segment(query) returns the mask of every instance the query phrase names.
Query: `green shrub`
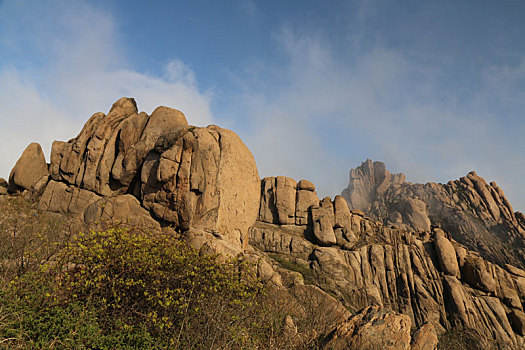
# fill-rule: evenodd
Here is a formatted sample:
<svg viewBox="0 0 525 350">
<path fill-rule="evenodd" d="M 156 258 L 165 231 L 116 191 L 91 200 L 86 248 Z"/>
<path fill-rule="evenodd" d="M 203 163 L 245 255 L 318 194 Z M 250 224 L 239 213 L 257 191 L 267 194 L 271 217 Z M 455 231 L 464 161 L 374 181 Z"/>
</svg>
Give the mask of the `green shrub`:
<svg viewBox="0 0 525 350">
<path fill-rule="evenodd" d="M 456 327 L 449 330 L 442 334 L 439 338 L 438 349 L 449 350 L 478 350 L 486 348 L 482 342 L 483 338 L 474 330 L 466 328 Z M 496 347 L 493 348 L 497 349 Z"/>
<path fill-rule="evenodd" d="M 300 273 L 303 277 L 305 284 L 315 284 L 316 280 L 316 277 L 314 272 L 309 266 L 299 262 L 295 259 L 290 258 L 286 257 L 276 254 L 269 254 L 271 258 L 277 262 L 282 267 L 288 270 Z"/>
<path fill-rule="evenodd" d="M 102 232 L 95 231 L 77 236 L 52 260 L 42 265 L 36 274 L 30 271 L 18 278 L 0 292 L 0 336 L 3 340 L 0 345 L 9 348 L 182 348 L 186 349 L 197 348 L 259 348 L 276 334 L 276 322 L 262 305 L 264 290 L 247 264 L 237 259 L 221 260 L 216 256 L 202 255 L 175 237 L 167 234 L 150 234 L 134 230 L 112 228 Z"/>
</svg>

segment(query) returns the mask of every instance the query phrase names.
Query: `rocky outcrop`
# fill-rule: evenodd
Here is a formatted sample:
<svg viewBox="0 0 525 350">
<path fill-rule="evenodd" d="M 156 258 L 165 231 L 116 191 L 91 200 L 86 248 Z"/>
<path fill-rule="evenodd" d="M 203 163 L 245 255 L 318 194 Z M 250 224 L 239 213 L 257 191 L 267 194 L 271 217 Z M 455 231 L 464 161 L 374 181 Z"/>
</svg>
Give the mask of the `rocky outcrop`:
<svg viewBox="0 0 525 350">
<path fill-rule="evenodd" d="M 260 183 L 254 159 L 250 152 L 235 133 L 215 126 L 200 128 L 183 126 L 165 133 L 157 141 L 153 150 L 149 152 L 144 161 L 140 175 L 141 195 L 144 207 L 152 212 L 157 217 L 185 230 L 193 228 L 219 232 L 246 246 L 248 228 L 252 226 L 256 219 L 259 211 Z"/>
<path fill-rule="evenodd" d="M 456 252 L 451 242 L 445 237 L 445 233 L 440 229 L 436 230 L 435 246 L 441 269 L 445 273 L 454 276 L 459 277 L 459 267 L 456 255 Z"/>
<path fill-rule="evenodd" d="M 433 350 L 437 348 L 438 342 L 438 337 L 433 326 L 429 323 L 427 323 L 422 326 L 413 334 L 412 339 L 411 346 L 411 350 Z"/>
<path fill-rule="evenodd" d="M 350 181 L 347 189 L 344 190 L 342 194 L 347 200 L 351 209 L 358 209 L 367 212 L 371 209 L 371 206 L 377 198 L 381 198 L 390 187 L 397 187 L 406 181 L 404 174 L 391 174 L 386 168 L 384 163 L 378 162 L 373 162 L 368 158 L 361 166 L 355 169 L 351 169 L 350 174 Z"/>
<path fill-rule="evenodd" d="M 130 98 L 123 98 L 114 103 L 108 114 L 96 113 L 89 119 L 77 137 L 67 142 L 55 141 L 52 147 L 49 171 L 51 180 L 43 182 L 37 193 L 40 209 L 44 210 L 77 215 L 87 222 L 107 221 L 153 223 L 153 217 L 165 225 L 169 224 L 183 231 L 192 229 L 217 236 L 239 246 L 241 250 L 247 246 L 248 228 L 254 224 L 259 211 L 260 181 L 253 156 L 236 134 L 231 131 L 214 126 L 204 128 L 189 126 L 182 112 L 168 107 L 159 107 L 149 116 L 143 112 L 139 113 L 135 101 Z M 10 182 L 15 186 L 30 189 L 47 171 L 47 165 L 38 145 L 30 145 L 13 170 Z"/>
<path fill-rule="evenodd" d="M 14 193 L 25 190 L 30 190 L 44 177 L 48 176 L 48 167 L 41 146 L 36 143 L 31 143 L 24 151 L 16 163 L 10 174 L 9 179 L 8 192 Z"/>
<path fill-rule="evenodd" d="M 482 257 L 501 266 L 508 263 L 525 269 L 525 256 L 523 248 L 525 244 L 525 224 L 522 213 L 515 212 L 501 189 L 495 182 L 488 183 L 473 171 L 458 180 L 450 181 L 446 184 L 429 183 L 425 184 L 414 184 L 405 182 L 402 174 L 390 175 L 383 163 L 368 160 L 357 168 L 350 171 L 350 179 L 348 187 L 342 192 L 350 208 L 362 210 L 372 217 L 388 225 L 406 225 L 417 230 L 426 231 L 432 226 L 440 227 L 451 234 L 452 238 L 474 251 L 479 251 Z"/>
<path fill-rule="evenodd" d="M 410 349 L 411 336 L 410 334 L 411 322 L 408 316 L 391 312 L 386 312 L 382 308 L 375 306 L 371 306 L 364 309 L 358 313 L 352 316 L 346 321 L 338 326 L 329 336 L 324 347 L 326 349 L 375 349 L 406 350 Z"/>
<path fill-rule="evenodd" d="M 333 295 L 351 310 L 360 310 L 373 305 L 407 316 L 410 321 L 411 332 L 422 329 L 405 343 L 414 348 L 434 348 L 439 334 L 454 328 L 471 329 L 483 343 L 485 348 L 490 349 L 496 342 L 518 348 L 525 345 L 525 339 L 521 334 L 522 301 L 525 296 L 525 271 L 510 265 L 503 268 L 486 260 L 476 252 L 469 249 L 452 238 L 451 233 L 439 228 L 425 231 L 415 229 L 407 225 L 386 225 L 366 217 L 359 211 L 350 211 L 340 196 L 332 200 L 326 198 L 310 206 L 306 225 L 295 225 L 281 224 L 277 221 L 267 222 L 259 215 L 259 221 L 250 229 L 250 244 L 263 252 L 274 254 L 283 259 L 292 259 L 298 271 L 308 270 L 313 276 L 308 277 L 323 290 Z M 321 217 L 326 227 L 332 228 L 336 242 L 319 236 L 316 228 Z M 347 344 L 345 326 L 341 325 L 333 344 Z M 347 236 L 353 237 L 352 243 L 343 236 L 340 241 L 336 233 L 342 231 Z M 264 195 L 261 199 L 261 211 L 268 202 L 263 200 Z M 431 328 L 432 332 L 425 331 L 424 327 Z"/>
<path fill-rule="evenodd" d="M 121 223 L 130 224 L 136 226 L 138 225 L 146 229 L 149 228 L 154 230 L 160 228 L 158 221 L 154 220 L 146 209 L 143 208 L 137 198 L 129 194 L 124 195 L 120 195 L 107 198 L 102 197 L 92 203 L 83 210 L 83 221 L 91 225 L 101 223 L 111 224 L 116 223 L 123 224 Z"/>
<path fill-rule="evenodd" d="M 39 199 L 38 209 L 46 211 L 65 214 L 82 215 L 84 211 L 87 207 L 101 198 L 101 197 L 93 192 L 80 188 L 63 183 L 51 180 L 48 184 L 43 194 Z"/>
</svg>

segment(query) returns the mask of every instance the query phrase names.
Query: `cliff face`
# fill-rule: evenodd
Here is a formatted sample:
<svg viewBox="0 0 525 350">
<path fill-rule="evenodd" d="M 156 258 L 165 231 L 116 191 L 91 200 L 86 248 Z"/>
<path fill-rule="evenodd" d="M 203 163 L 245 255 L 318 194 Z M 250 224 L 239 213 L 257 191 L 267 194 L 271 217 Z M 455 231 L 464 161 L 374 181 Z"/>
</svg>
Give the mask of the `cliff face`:
<svg viewBox="0 0 525 350">
<path fill-rule="evenodd" d="M 509 264 L 525 268 L 524 244 L 525 234 L 525 221 L 522 213 L 515 212 L 499 186 L 494 182 L 488 183 L 473 171 L 458 180 L 450 181 L 446 184 L 431 183 L 423 184 L 405 183 L 403 174 L 391 175 L 383 163 L 367 160 L 357 168 L 350 171 L 350 179 L 348 187 L 342 192 L 350 208 L 363 210 L 369 215 L 387 225 L 407 225 L 419 230 L 427 230 L 432 226 L 440 227 L 451 234 L 452 238 L 469 248 L 480 253 L 483 258 L 500 265 Z"/>
<path fill-rule="evenodd" d="M 220 253 L 239 256 L 254 263 L 258 276 L 275 296 L 290 305 L 290 316 L 286 318 L 283 332 L 301 346 L 308 337 L 316 336 L 326 348 L 341 349 L 366 346 L 389 349 L 434 349 L 438 335 L 453 329 L 470 329 L 488 350 L 497 344 L 518 348 L 525 347 L 525 315 L 522 302 L 525 298 L 525 275 L 522 252 L 525 220 L 522 214 L 513 212 L 502 191 L 494 184 L 488 185 L 473 173 L 446 185 L 435 184 L 417 185 L 406 183 L 403 174 L 390 174 L 382 163 L 368 161 L 351 172 L 350 184 L 340 197 L 318 199 L 313 182 L 280 176 L 260 179 L 252 154 L 233 132 L 214 126 L 203 128 L 189 126 L 182 112 L 161 106 L 150 115 L 139 113 L 133 99 L 123 98 L 115 103 L 108 114 L 98 113 L 92 116 L 77 137 L 67 142 L 54 141 L 50 165 L 46 164 L 38 145 L 29 146 L 10 176 L 9 185 L 0 179 L 0 201 L 4 192 L 21 193 L 39 203 L 40 209 L 72 216 L 88 225 L 102 221 L 146 224 L 156 229 L 173 227 L 180 231 L 192 246 L 206 253 Z M 323 330 L 312 329 L 298 335 L 294 319 L 306 314 L 305 308 L 314 301 L 318 318 L 328 319 Z M 510 240 L 513 249 L 501 250 Z"/>
<path fill-rule="evenodd" d="M 304 187 L 289 177 L 264 178 L 259 218 L 250 232 L 250 244 L 262 251 L 280 256 L 300 265 L 309 266 L 316 276 L 316 284 L 339 299 L 351 310 L 356 311 L 368 306 L 378 306 L 408 316 L 413 330 L 430 325 L 439 333 L 455 328 L 476 330 L 480 339 L 485 339 L 485 348 L 493 348 L 497 342 L 519 348 L 525 345 L 524 330 L 521 325 L 524 318 L 522 303 L 525 297 L 525 271 L 508 264 L 500 266 L 484 259 L 478 252 L 469 249 L 452 238 L 450 233 L 436 227 L 428 230 L 414 229 L 408 225 L 388 226 L 367 216 L 360 210 L 350 210 L 341 196 L 316 200 L 314 188 L 309 186 L 311 204 L 304 221 L 303 211 L 305 194 Z M 388 176 L 379 178 L 382 185 Z"/>
</svg>

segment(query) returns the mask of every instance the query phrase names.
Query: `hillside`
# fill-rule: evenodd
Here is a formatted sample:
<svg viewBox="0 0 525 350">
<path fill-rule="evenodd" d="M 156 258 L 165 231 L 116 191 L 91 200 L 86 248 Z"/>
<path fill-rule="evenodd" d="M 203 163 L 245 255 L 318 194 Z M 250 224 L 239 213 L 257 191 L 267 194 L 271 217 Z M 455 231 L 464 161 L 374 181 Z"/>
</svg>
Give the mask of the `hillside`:
<svg viewBox="0 0 525 350">
<path fill-rule="evenodd" d="M 260 179 L 255 161 L 250 151 L 235 133 L 217 126 L 200 127 L 190 126 L 181 111 L 160 106 L 150 115 L 139 111 L 134 99 L 122 98 L 114 104 L 108 114 L 96 113 L 89 119 L 78 136 L 66 142 L 54 141 L 49 165 L 38 143 L 29 145 L 11 172 L 8 183 L 0 181 L 0 206 L 23 198 L 39 215 L 54 215 L 85 230 L 117 225 L 139 227 L 150 232 L 175 235 L 205 256 L 219 254 L 223 257 L 235 257 L 252 265 L 253 272 L 263 285 L 269 298 L 262 301 L 268 306 L 273 299 L 279 305 L 272 312 L 279 317 L 273 338 L 282 342 L 252 344 L 254 348 L 398 349 L 471 348 L 523 348 L 525 344 L 525 316 L 522 301 L 525 297 L 525 279 L 523 247 L 525 224 L 523 214 L 513 212 L 501 189 L 494 183 L 488 184 L 474 173 L 446 185 L 434 184 L 419 185 L 406 183 L 403 175 L 391 175 L 382 163 L 368 161 L 352 171 L 349 187 L 339 197 L 318 199 L 313 182 L 280 176 Z"/>
</svg>

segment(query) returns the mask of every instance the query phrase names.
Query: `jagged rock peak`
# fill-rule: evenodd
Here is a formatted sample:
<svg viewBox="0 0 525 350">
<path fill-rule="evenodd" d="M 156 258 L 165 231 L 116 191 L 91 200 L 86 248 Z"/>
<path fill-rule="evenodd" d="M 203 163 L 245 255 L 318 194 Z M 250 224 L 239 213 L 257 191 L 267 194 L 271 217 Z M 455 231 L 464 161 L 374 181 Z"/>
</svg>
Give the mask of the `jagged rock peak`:
<svg viewBox="0 0 525 350">
<path fill-rule="evenodd" d="M 355 209 L 367 212 L 370 210 L 370 207 L 375 200 L 383 195 L 390 186 L 405 183 L 405 175 L 401 173 L 399 174 L 391 174 L 386 168 L 385 163 L 378 161 L 372 162 L 372 160 L 368 159 L 358 167 L 350 170 L 350 178 L 348 186 L 342 193 L 349 205 L 350 209 Z"/>
<path fill-rule="evenodd" d="M 501 265 L 509 263 L 525 268 L 525 256 L 521 248 L 525 243 L 525 223 L 521 220 L 522 214 L 514 212 L 502 189 L 494 182 L 488 183 L 473 170 L 458 180 L 451 180 L 446 184 L 431 183 L 423 184 L 415 184 L 404 182 L 404 174 L 392 175 L 385 168 L 383 163 L 367 160 L 360 167 L 351 170 L 349 186 L 342 192 L 351 209 L 359 209 L 364 211 L 370 216 L 388 225 L 405 225 L 421 231 L 428 231 L 432 225 L 441 227 L 451 234 L 454 239 L 473 250 L 479 251 L 484 258 Z"/>
</svg>

